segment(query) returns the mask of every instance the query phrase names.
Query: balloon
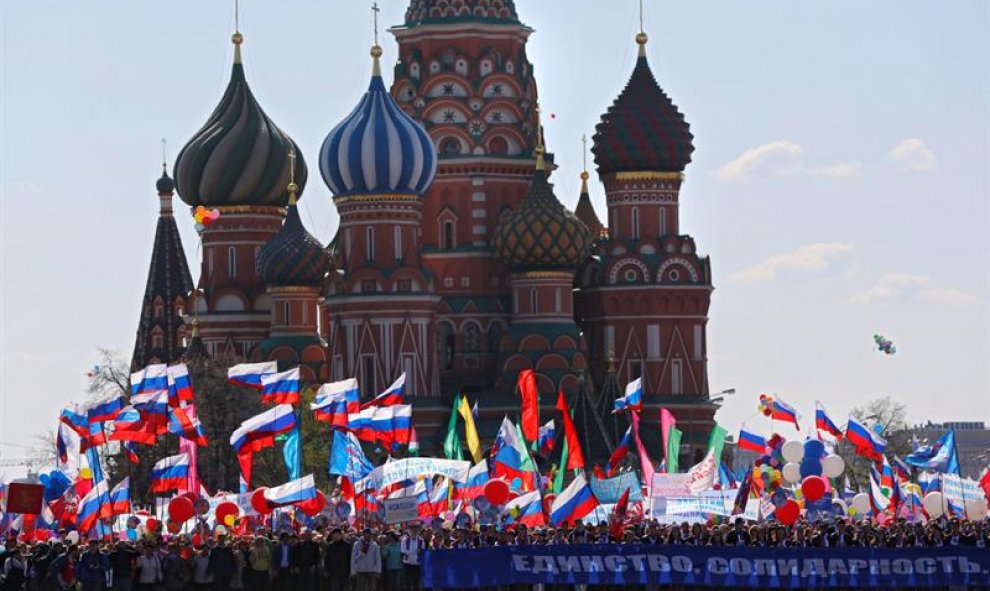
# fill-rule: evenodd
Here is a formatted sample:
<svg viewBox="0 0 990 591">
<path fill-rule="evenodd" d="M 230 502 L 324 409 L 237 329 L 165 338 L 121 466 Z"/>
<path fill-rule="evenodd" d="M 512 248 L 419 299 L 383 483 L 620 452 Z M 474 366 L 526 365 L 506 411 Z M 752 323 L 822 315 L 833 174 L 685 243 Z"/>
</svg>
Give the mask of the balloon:
<svg viewBox="0 0 990 591">
<path fill-rule="evenodd" d="M 769 408 L 765 408 L 763 411 L 764 416 L 770 417 L 772 414 L 772 410 Z"/>
<path fill-rule="evenodd" d="M 942 493 L 938 492 L 929 492 L 923 499 L 922 505 L 932 519 L 938 518 L 944 513 L 943 498 Z"/>
<path fill-rule="evenodd" d="M 159 530 L 161 524 L 159 520 L 152 518 L 146 519 L 145 526 L 148 531 L 155 532 Z"/>
<path fill-rule="evenodd" d="M 221 523 L 226 523 L 226 516 L 239 516 L 240 510 L 237 504 L 229 501 L 223 501 L 215 508 L 215 516 L 217 521 Z"/>
<path fill-rule="evenodd" d="M 841 456 L 834 454 L 829 454 L 822 460 L 822 464 L 824 476 L 831 478 L 838 478 L 844 472 L 845 462 Z"/>
<path fill-rule="evenodd" d="M 796 501 L 792 499 L 788 499 L 784 504 L 777 508 L 774 514 L 775 518 L 781 523 L 785 525 L 791 525 L 800 517 L 800 507 Z"/>
<path fill-rule="evenodd" d="M 491 505 L 489 501 L 483 496 L 479 496 L 474 499 L 473 504 L 476 510 L 480 511 L 484 511 L 488 509 Z"/>
<path fill-rule="evenodd" d="M 212 224 L 213 220 L 212 218 L 208 217 L 204 217 L 201 222 L 201 223 L 204 227 L 208 227 Z"/>
<path fill-rule="evenodd" d="M 983 520 L 987 516 L 988 510 L 988 504 L 986 498 L 975 498 L 973 499 L 967 499 L 965 505 L 965 509 L 968 519 L 975 521 Z M 39 533 L 46 530 L 38 530 Z"/>
<path fill-rule="evenodd" d="M 826 483 L 824 479 L 819 476 L 809 476 L 802 481 L 801 488 L 802 494 L 806 500 L 814 502 L 822 498 L 826 491 Z"/>
<path fill-rule="evenodd" d="M 267 489 L 263 487 L 253 492 L 250 498 L 250 502 L 253 509 L 260 514 L 267 514 L 271 512 L 273 508 L 269 504 L 267 500 L 264 496 L 264 494 Z"/>
<path fill-rule="evenodd" d="M 186 497 L 176 497 L 169 502 L 168 509 L 168 514 L 171 520 L 179 523 L 184 522 L 193 517 L 194 513 L 193 503 Z"/>
<path fill-rule="evenodd" d="M 202 544 L 202 538 L 199 533 L 192 535 L 191 541 L 194 547 L 199 548 Z"/>
<path fill-rule="evenodd" d="M 779 507 L 783 505 L 787 500 L 787 496 L 784 490 L 778 489 L 772 492 L 770 498 L 771 502 L 775 507 Z"/>
<path fill-rule="evenodd" d="M 137 529 L 140 523 L 140 521 L 136 516 L 132 516 L 127 519 L 126 524 L 126 529 Z"/>
<path fill-rule="evenodd" d="M 201 233 L 205 230 L 205 226 L 202 222 L 198 222 L 194 224 L 194 228 L 197 233 Z"/>
<path fill-rule="evenodd" d="M 798 441 L 787 441 L 781 448 L 782 455 L 785 461 L 791 463 L 800 463 L 804 455 L 804 446 Z"/>
<path fill-rule="evenodd" d="M 221 215 L 219 210 L 215 209 L 209 211 L 209 216 L 211 220 L 216 221 L 220 216 Z"/>
<path fill-rule="evenodd" d="M 73 544 L 78 543 L 80 537 L 78 531 L 73 530 L 66 534 L 66 540 Z"/>
<path fill-rule="evenodd" d="M 52 534 L 51 530 L 45 529 L 37 529 L 34 533 L 36 539 L 42 542 L 46 541 L 50 538 Z"/>
<path fill-rule="evenodd" d="M 800 468 L 798 464 L 790 461 L 789 463 L 785 464 L 781 472 L 785 482 L 793 484 L 799 482 L 801 478 Z"/>
<path fill-rule="evenodd" d="M 136 529 L 131 528 L 126 530 L 126 535 L 128 540 L 133 541 L 137 540 L 138 536 L 138 531 L 137 533 Z"/>
<path fill-rule="evenodd" d="M 169 521 L 166 526 L 167 531 L 171 534 L 177 534 L 180 530 L 182 526 L 178 523 L 173 521 Z"/>
<path fill-rule="evenodd" d="M 824 443 L 822 441 L 815 439 L 809 439 L 803 443 L 803 451 L 804 457 L 819 459 L 823 458 L 826 455 Z"/>
<path fill-rule="evenodd" d="M 223 524 L 229 527 L 233 526 L 236 522 L 237 518 L 234 514 L 226 514 L 223 519 Z"/>
<path fill-rule="evenodd" d="M 852 508 L 856 510 L 860 514 L 864 514 L 870 511 L 870 496 L 866 493 L 859 493 L 852 498 Z"/>
<path fill-rule="evenodd" d="M 801 462 L 799 469 L 801 478 L 803 479 L 812 476 L 820 476 L 822 473 L 822 464 L 821 460 L 807 457 Z"/>
<path fill-rule="evenodd" d="M 833 511 L 839 515 L 846 515 L 849 510 L 847 503 L 842 499 L 837 498 L 833 498 L 832 504 L 833 506 Z"/>
<path fill-rule="evenodd" d="M 503 480 L 493 479 L 487 482 L 484 487 L 484 494 L 487 500 L 493 505 L 502 505 L 508 500 L 509 492 L 509 486 Z"/>
<path fill-rule="evenodd" d="M 79 474 L 80 478 L 87 480 L 93 479 L 93 473 L 90 467 L 84 467 L 80 469 Z"/>
<path fill-rule="evenodd" d="M 518 518 L 521 513 L 521 511 L 519 507 L 512 507 L 510 511 L 510 515 L 514 518 Z"/>
<path fill-rule="evenodd" d="M 217 538 L 218 537 L 222 535 L 226 535 L 228 532 L 228 528 L 223 525 L 217 525 L 214 529 L 214 534 Z"/>
<path fill-rule="evenodd" d="M 514 478 L 511 482 L 510 488 L 513 489 L 518 490 L 522 489 L 523 483 L 521 478 Z"/>
</svg>

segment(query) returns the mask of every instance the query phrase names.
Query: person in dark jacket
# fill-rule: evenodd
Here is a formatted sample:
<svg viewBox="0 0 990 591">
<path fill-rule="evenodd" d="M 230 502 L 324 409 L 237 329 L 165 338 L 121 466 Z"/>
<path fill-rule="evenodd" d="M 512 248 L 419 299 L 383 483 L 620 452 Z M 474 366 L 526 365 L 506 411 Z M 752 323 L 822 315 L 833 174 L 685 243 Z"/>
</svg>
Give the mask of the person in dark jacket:
<svg viewBox="0 0 990 591">
<path fill-rule="evenodd" d="M 104 591 L 107 583 L 107 576 L 110 571 L 110 564 L 107 555 L 101 552 L 98 541 L 90 540 L 87 551 L 80 556 L 76 570 L 77 576 L 82 586 L 82 591 Z"/>
<path fill-rule="evenodd" d="M 113 591 L 132 591 L 134 580 L 134 567 L 138 554 L 128 543 L 122 542 L 118 542 L 109 556 L 109 561 L 113 574 Z"/>
<path fill-rule="evenodd" d="M 217 545 L 213 547 L 209 554 L 209 569 L 212 573 L 214 577 L 216 591 L 228 591 L 232 579 L 235 573 L 237 566 L 236 558 L 233 551 L 228 544 L 226 536 L 220 535 L 217 541 Z"/>
<path fill-rule="evenodd" d="M 341 529 L 336 528 L 332 530 L 330 542 L 326 546 L 323 556 L 323 573 L 328 578 L 330 591 L 342 591 L 347 589 L 350 576 L 351 545 L 344 539 Z"/>
<path fill-rule="evenodd" d="M 311 532 L 307 531 L 302 534 L 302 540 L 293 547 L 293 565 L 297 575 L 297 588 L 301 591 L 318 591 L 318 583 L 317 570 L 320 560 L 320 547 L 313 539 Z"/>
</svg>

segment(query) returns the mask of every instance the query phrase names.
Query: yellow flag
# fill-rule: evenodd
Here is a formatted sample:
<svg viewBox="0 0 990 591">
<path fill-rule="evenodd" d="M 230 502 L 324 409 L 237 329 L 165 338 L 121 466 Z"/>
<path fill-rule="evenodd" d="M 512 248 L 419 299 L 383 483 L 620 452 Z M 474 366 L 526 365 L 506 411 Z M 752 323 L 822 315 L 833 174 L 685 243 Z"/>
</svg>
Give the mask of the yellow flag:
<svg viewBox="0 0 990 591">
<path fill-rule="evenodd" d="M 481 462 L 482 454 L 479 438 L 474 421 L 473 415 L 466 396 L 462 396 L 459 403 L 458 411 L 465 423 L 465 437 L 470 452 L 475 463 Z"/>
</svg>

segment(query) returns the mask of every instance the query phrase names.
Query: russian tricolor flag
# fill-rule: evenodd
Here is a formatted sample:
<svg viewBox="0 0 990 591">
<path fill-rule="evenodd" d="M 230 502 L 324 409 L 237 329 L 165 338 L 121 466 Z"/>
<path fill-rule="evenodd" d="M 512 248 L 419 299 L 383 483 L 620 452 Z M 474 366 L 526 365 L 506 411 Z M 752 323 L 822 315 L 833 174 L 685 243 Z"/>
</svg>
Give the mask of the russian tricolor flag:
<svg viewBox="0 0 990 591">
<path fill-rule="evenodd" d="M 93 529 L 99 519 L 113 517 L 113 512 L 106 480 L 103 480 L 92 487 L 78 503 L 76 518 L 77 527 L 80 532 L 86 533 Z"/>
<path fill-rule="evenodd" d="M 488 464 L 486 459 L 482 459 L 481 461 L 470 468 L 465 482 L 455 482 L 454 498 L 457 500 L 470 500 L 484 495 L 484 487 L 489 479 L 489 473 Z"/>
<path fill-rule="evenodd" d="M 521 495 L 506 503 L 501 513 L 505 519 L 504 524 L 518 524 L 525 525 L 530 528 L 546 525 L 546 517 L 543 511 L 543 503 L 541 495 L 539 491 L 535 491 Z M 512 514 L 514 509 L 518 509 L 519 515 L 514 518 Z"/>
<path fill-rule="evenodd" d="M 162 390 L 147 392 L 136 395 L 132 395 L 130 402 L 131 406 L 140 413 L 142 418 L 159 433 L 163 433 L 167 431 L 169 402 L 167 389 Z"/>
<path fill-rule="evenodd" d="M 89 423 L 108 421 L 115 419 L 124 406 L 124 400 L 122 396 L 115 396 L 93 404 L 86 409 Z"/>
<path fill-rule="evenodd" d="M 113 515 L 122 515 L 131 513 L 130 490 L 130 477 L 129 476 L 121 480 L 110 492 L 111 508 Z"/>
<path fill-rule="evenodd" d="M 58 458 L 60 463 L 64 464 L 68 462 L 68 455 L 67 434 L 65 430 L 67 426 L 60 422 L 57 427 L 56 436 L 56 446 Z"/>
<path fill-rule="evenodd" d="M 827 414 L 825 407 L 819 402 L 816 402 L 816 429 L 820 432 L 826 433 L 839 440 L 841 440 L 843 436 L 842 432 L 834 422 L 830 418 Z"/>
<path fill-rule="evenodd" d="M 613 414 L 628 410 L 632 412 L 640 412 L 642 407 L 642 399 L 643 395 L 642 386 L 642 379 L 641 377 L 629 382 L 626 386 L 624 396 L 616 399 L 614 403 Z"/>
<path fill-rule="evenodd" d="M 383 446 L 404 445 L 409 442 L 412 424 L 411 405 L 397 405 L 399 406 L 372 407 L 361 410 L 358 414 L 350 418 L 350 427 L 361 441 L 380 442 Z"/>
<path fill-rule="evenodd" d="M 277 487 L 269 488 L 264 491 L 264 497 L 269 504 L 274 507 L 280 507 L 305 502 L 316 498 L 317 492 L 313 475 L 311 474 Z"/>
<path fill-rule="evenodd" d="M 86 412 L 81 410 L 76 404 L 71 404 L 62 409 L 60 416 L 60 422 L 73 430 L 82 438 L 88 438 L 90 434 L 89 420 Z"/>
<path fill-rule="evenodd" d="M 511 483 L 517 478 L 521 480 L 524 490 L 529 491 L 536 489 L 535 473 L 528 467 L 530 463 L 528 455 L 516 428 L 506 417 L 501 426 L 495 441 L 493 459 L 495 477 L 500 477 Z"/>
<path fill-rule="evenodd" d="M 127 457 L 129 462 L 136 465 L 140 463 L 140 459 L 138 455 L 133 441 L 123 441 L 122 448 L 125 453 Z"/>
<path fill-rule="evenodd" d="M 299 402 L 300 382 L 300 370 L 298 366 L 284 372 L 261 375 L 262 395 L 262 402 L 278 404 L 295 404 Z"/>
<path fill-rule="evenodd" d="M 203 448 L 208 445 L 202 425 L 196 413 L 194 404 L 187 406 L 170 408 L 169 417 L 169 431 L 173 434 L 177 435 L 195 443 Z"/>
<path fill-rule="evenodd" d="M 774 397 L 772 407 L 771 419 L 793 423 L 796 429 L 800 429 L 798 422 L 800 415 L 794 408 L 782 400 L 778 397 Z"/>
<path fill-rule="evenodd" d="M 629 453 L 632 442 L 633 432 L 631 427 L 629 427 L 620 442 L 611 455 L 606 465 L 605 470 L 606 477 L 611 477 L 613 473 L 617 468 L 619 464 Z"/>
<path fill-rule="evenodd" d="M 555 527 L 564 524 L 573 524 L 575 520 L 583 518 L 593 511 L 599 504 L 584 476 L 581 472 L 569 486 L 554 499 L 551 509 L 551 522 Z"/>
<path fill-rule="evenodd" d="M 752 451 L 761 455 L 766 453 L 767 442 L 763 436 L 747 431 L 744 425 L 740 431 L 737 444 L 738 449 Z"/>
<path fill-rule="evenodd" d="M 311 408 L 314 412 L 316 420 L 327 423 L 334 427 L 347 429 L 349 425 L 349 414 L 358 414 L 360 405 L 360 398 L 357 380 L 353 378 L 325 384 L 320 387 L 315 396 L 315 402 L 311 404 Z"/>
<path fill-rule="evenodd" d="M 263 375 L 273 374 L 277 373 L 277 362 L 272 361 L 257 363 L 245 363 L 236 365 L 228 369 L 228 382 L 241 385 L 258 390 L 262 390 L 263 388 L 261 379 Z"/>
<path fill-rule="evenodd" d="M 886 447 L 886 441 L 874 433 L 868 428 L 852 417 L 848 420 L 845 436 L 848 442 L 854 446 L 858 454 L 879 462 Z"/>
<path fill-rule="evenodd" d="M 176 490 L 184 490 L 188 488 L 189 458 L 185 453 L 164 458 L 154 465 L 149 475 L 149 492 L 166 492 Z"/>
<path fill-rule="evenodd" d="M 139 443 L 145 445 L 154 445 L 156 441 L 157 430 L 156 425 L 148 422 L 139 411 L 130 406 L 121 410 L 114 422 L 114 432 L 109 436 L 109 440 Z"/>
<path fill-rule="evenodd" d="M 239 453 L 243 450 L 251 450 L 256 451 L 273 444 L 275 436 L 293 430 L 296 425 L 296 418 L 293 407 L 289 405 L 279 405 L 246 420 L 233 432 L 230 438 L 230 442 L 235 452 Z"/>
<path fill-rule="evenodd" d="M 159 391 L 167 391 L 168 387 L 167 365 L 163 364 L 152 364 L 137 372 L 132 373 L 130 379 L 132 396 L 148 392 Z"/>
<path fill-rule="evenodd" d="M 175 407 L 180 406 L 182 402 L 191 402 L 195 399 L 187 366 L 183 362 L 167 367 L 168 387 L 168 399 L 170 406 Z"/>
<path fill-rule="evenodd" d="M 402 373 L 389 388 L 372 400 L 360 405 L 361 410 L 376 406 L 381 407 L 399 405 L 405 405 L 404 397 L 406 374 Z"/>
<path fill-rule="evenodd" d="M 553 451 L 555 444 L 555 423 L 554 419 L 550 419 L 548 422 L 539 428 L 538 437 L 538 447 L 540 455 L 546 457 Z"/>
</svg>

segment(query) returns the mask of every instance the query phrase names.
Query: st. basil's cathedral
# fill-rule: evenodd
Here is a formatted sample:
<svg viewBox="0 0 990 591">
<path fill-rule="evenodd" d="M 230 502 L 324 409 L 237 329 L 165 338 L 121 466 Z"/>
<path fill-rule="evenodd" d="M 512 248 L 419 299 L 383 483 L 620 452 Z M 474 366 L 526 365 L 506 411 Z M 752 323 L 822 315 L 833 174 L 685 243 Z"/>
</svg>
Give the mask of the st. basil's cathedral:
<svg viewBox="0 0 990 591">
<path fill-rule="evenodd" d="M 300 365 L 304 380 L 312 385 L 357 376 L 363 397 L 373 397 L 404 372 L 420 441 L 436 437 L 450 412 L 450 401 L 459 390 L 480 401 L 482 435 L 492 435 L 503 415 L 519 412 L 516 377 L 522 369 L 533 368 L 547 416 L 559 390 L 566 392 L 592 457 L 607 454 L 626 428 L 608 411 L 628 380 L 644 379 L 644 425 L 656 425 L 660 405 L 676 414 L 688 446 L 703 447 L 717 407 L 709 401 L 706 330 L 712 285 L 711 264 L 679 226 L 679 191 L 694 147 L 688 123 L 654 78 L 646 57 L 647 35 L 636 35 L 640 53 L 628 82 L 594 129 L 592 153 L 607 198 L 604 224 L 591 203 L 585 171 L 575 212 L 562 205 L 551 183 L 553 154 L 544 153 L 537 84 L 525 44 L 533 31 L 520 21 L 513 0 L 411 0 L 402 25 L 391 28 L 399 47 L 390 88 L 381 74 L 382 47 L 372 47 L 373 73 L 367 90 L 352 112 L 328 133 L 316 156 L 320 178 L 332 192 L 340 226 L 326 247 L 306 230 L 296 206 L 311 179 L 305 153 L 269 116 L 251 92 L 242 63 L 242 34 L 234 33 L 234 61 L 227 89 L 210 117 L 178 153 L 171 178 L 164 169 L 156 185 L 161 208 L 132 365 L 181 360 L 191 342 L 212 358 L 236 361 L 278 360 L 281 369 Z M 220 217 L 202 231 L 199 279 L 194 288 L 173 215 L 174 193 L 189 207 L 219 209 Z"/>
</svg>

